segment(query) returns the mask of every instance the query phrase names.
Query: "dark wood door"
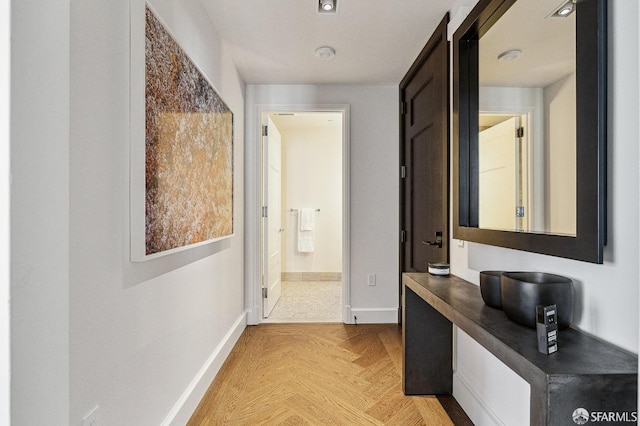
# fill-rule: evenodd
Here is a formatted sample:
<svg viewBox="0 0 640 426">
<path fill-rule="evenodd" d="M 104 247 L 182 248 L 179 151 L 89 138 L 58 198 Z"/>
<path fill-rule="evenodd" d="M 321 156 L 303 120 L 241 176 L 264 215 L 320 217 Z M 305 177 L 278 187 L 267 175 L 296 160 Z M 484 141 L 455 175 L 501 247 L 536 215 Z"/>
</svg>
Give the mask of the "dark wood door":
<svg viewBox="0 0 640 426">
<path fill-rule="evenodd" d="M 448 262 L 449 258 L 449 82 L 449 58 L 446 31 L 448 19 L 446 15 L 400 84 L 401 113 L 400 118 L 400 162 L 401 172 L 400 205 L 400 272 L 426 272 L 430 262 Z"/>
</svg>

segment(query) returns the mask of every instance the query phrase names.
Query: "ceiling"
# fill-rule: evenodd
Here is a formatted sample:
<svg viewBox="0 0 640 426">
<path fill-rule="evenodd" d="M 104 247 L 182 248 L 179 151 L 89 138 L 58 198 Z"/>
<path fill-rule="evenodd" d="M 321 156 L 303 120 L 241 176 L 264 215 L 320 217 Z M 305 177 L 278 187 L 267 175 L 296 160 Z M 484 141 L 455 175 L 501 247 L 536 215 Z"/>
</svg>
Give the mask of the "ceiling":
<svg viewBox="0 0 640 426">
<path fill-rule="evenodd" d="M 317 0 L 201 0 L 234 60 L 242 79 L 247 84 L 399 84 L 401 80 L 445 14 L 456 0 L 338 0 L 337 14 L 317 14 Z M 315 48 L 328 45 L 336 50 L 334 60 L 322 61 L 314 56 Z"/>
<path fill-rule="evenodd" d="M 576 35 L 576 15 L 580 10 L 566 18 L 559 18 L 550 16 L 565 0 L 518 0 L 480 40 L 479 54 L 480 68 L 480 86 L 544 87 L 574 72 L 576 61 L 575 49 Z M 499 54 L 512 49 L 518 49 L 522 51 L 521 57 L 513 62 L 499 62 L 497 58 Z"/>
</svg>

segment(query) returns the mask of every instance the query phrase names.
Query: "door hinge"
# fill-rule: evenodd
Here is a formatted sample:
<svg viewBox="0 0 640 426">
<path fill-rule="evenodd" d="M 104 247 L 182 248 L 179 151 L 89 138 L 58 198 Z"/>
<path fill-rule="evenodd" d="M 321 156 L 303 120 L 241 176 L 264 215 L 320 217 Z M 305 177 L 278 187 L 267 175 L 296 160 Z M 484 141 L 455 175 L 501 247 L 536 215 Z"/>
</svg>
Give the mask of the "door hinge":
<svg viewBox="0 0 640 426">
<path fill-rule="evenodd" d="M 263 218 L 267 218 L 268 216 L 268 208 L 267 206 L 263 206 L 262 209 L 262 216 Z"/>
<path fill-rule="evenodd" d="M 400 237 L 401 243 L 405 243 L 407 239 L 407 232 L 405 230 L 401 230 L 400 233 Z"/>
<path fill-rule="evenodd" d="M 405 115 L 407 112 L 406 102 L 400 102 L 400 113 L 401 115 Z"/>
<path fill-rule="evenodd" d="M 268 127 L 267 125 L 263 125 L 262 128 L 262 136 L 268 136 Z"/>
<path fill-rule="evenodd" d="M 400 169 L 401 178 L 404 179 L 407 177 L 407 167 L 405 166 L 401 166 L 401 171 Z"/>
<path fill-rule="evenodd" d="M 524 137 L 524 127 L 519 127 L 516 131 L 516 136 L 517 138 L 521 138 Z"/>
<path fill-rule="evenodd" d="M 268 289 L 267 287 L 263 287 L 262 290 L 262 296 L 264 299 L 268 298 Z"/>
<path fill-rule="evenodd" d="M 516 217 L 524 217 L 525 215 L 525 210 L 524 206 L 517 206 L 516 209 Z"/>
</svg>

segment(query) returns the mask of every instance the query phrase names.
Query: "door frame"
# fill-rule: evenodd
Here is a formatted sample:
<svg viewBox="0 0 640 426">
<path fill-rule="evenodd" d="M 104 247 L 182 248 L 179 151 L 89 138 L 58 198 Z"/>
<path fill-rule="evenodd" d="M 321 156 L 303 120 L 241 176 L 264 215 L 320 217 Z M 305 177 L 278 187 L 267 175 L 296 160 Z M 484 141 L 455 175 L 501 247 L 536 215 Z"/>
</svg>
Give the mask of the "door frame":
<svg viewBox="0 0 640 426">
<path fill-rule="evenodd" d="M 10 112 L 11 102 L 10 93 L 11 82 L 10 78 L 11 62 L 11 1 L 0 2 L 0 130 L 0 173 L 0 230 L 0 271 L 4 271 L 0 275 L 0 372 L 2 372 L 0 382 L 0 424 L 10 424 L 11 393 L 10 372 L 11 363 L 10 304 L 10 231 L 10 204 L 11 176 L 10 159 Z"/>
<path fill-rule="evenodd" d="M 451 119 L 450 96 L 451 81 L 450 60 L 450 43 L 447 37 L 447 30 L 449 22 L 449 13 L 446 13 L 413 63 L 399 84 L 399 90 L 398 97 L 400 104 L 398 117 L 399 121 L 399 151 L 400 167 L 404 166 L 405 152 L 405 114 L 407 110 L 405 91 L 410 82 L 418 73 L 431 56 L 435 48 L 442 44 L 446 52 L 446 57 L 444 65 L 441 71 L 444 75 L 443 90 L 443 108 L 446 119 L 443 125 L 442 136 L 446 146 L 446 158 L 443 162 L 443 172 L 444 176 L 443 183 L 445 198 L 443 207 L 444 221 L 443 231 L 446 230 L 446 258 L 448 263 L 450 259 L 451 229 L 450 199 L 451 195 L 449 183 L 450 179 L 450 127 Z M 405 195 L 404 191 L 406 183 L 403 178 L 402 169 L 400 169 L 399 190 L 399 222 L 398 226 L 399 240 L 398 247 L 399 253 L 398 276 L 399 295 L 398 322 L 402 326 L 403 291 L 402 275 L 404 271 L 405 250 L 402 233 L 406 228 L 404 211 L 405 207 Z"/>
<path fill-rule="evenodd" d="M 337 112 L 342 114 L 342 260 L 342 323 L 351 323 L 350 282 L 350 137 L 350 106 L 346 104 L 265 104 L 255 106 L 255 119 L 251 130 L 257 142 L 255 148 L 255 154 L 251 160 L 247 159 L 247 167 L 260 171 L 262 167 L 262 117 L 264 113 L 293 112 Z M 253 201 L 255 208 L 246 211 L 247 220 L 253 223 L 252 227 L 247 229 L 247 241 L 255 242 L 247 244 L 247 251 L 253 251 L 251 258 L 259 260 L 247 269 L 249 284 L 246 304 L 250 307 L 247 316 L 247 323 L 253 325 L 261 323 L 264 319 L 262 317 L 262 273 L 260 260 L 262 255 L 261 233 L 262 211 L 262 175 L 259 171 L 255 174 Z"/>
</svg>

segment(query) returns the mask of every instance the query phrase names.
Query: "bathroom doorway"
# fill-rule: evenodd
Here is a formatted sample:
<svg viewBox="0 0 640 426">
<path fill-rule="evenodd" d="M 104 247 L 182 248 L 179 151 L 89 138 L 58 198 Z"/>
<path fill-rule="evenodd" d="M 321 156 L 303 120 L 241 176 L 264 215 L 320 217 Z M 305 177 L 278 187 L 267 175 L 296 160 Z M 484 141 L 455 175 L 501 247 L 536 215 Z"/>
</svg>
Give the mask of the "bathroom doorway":
<svg viewBox="0 0 640 426">
<path fill-rule="evenodd" d="M 342 322 L 345 303 L 345 275 L 344 236 L 349 224 L 345 222 L 345 153 L 346 110 L 266 110 L 261 113 L 262 194 L 261 261 L 263 322 Z"/>
</svg>

